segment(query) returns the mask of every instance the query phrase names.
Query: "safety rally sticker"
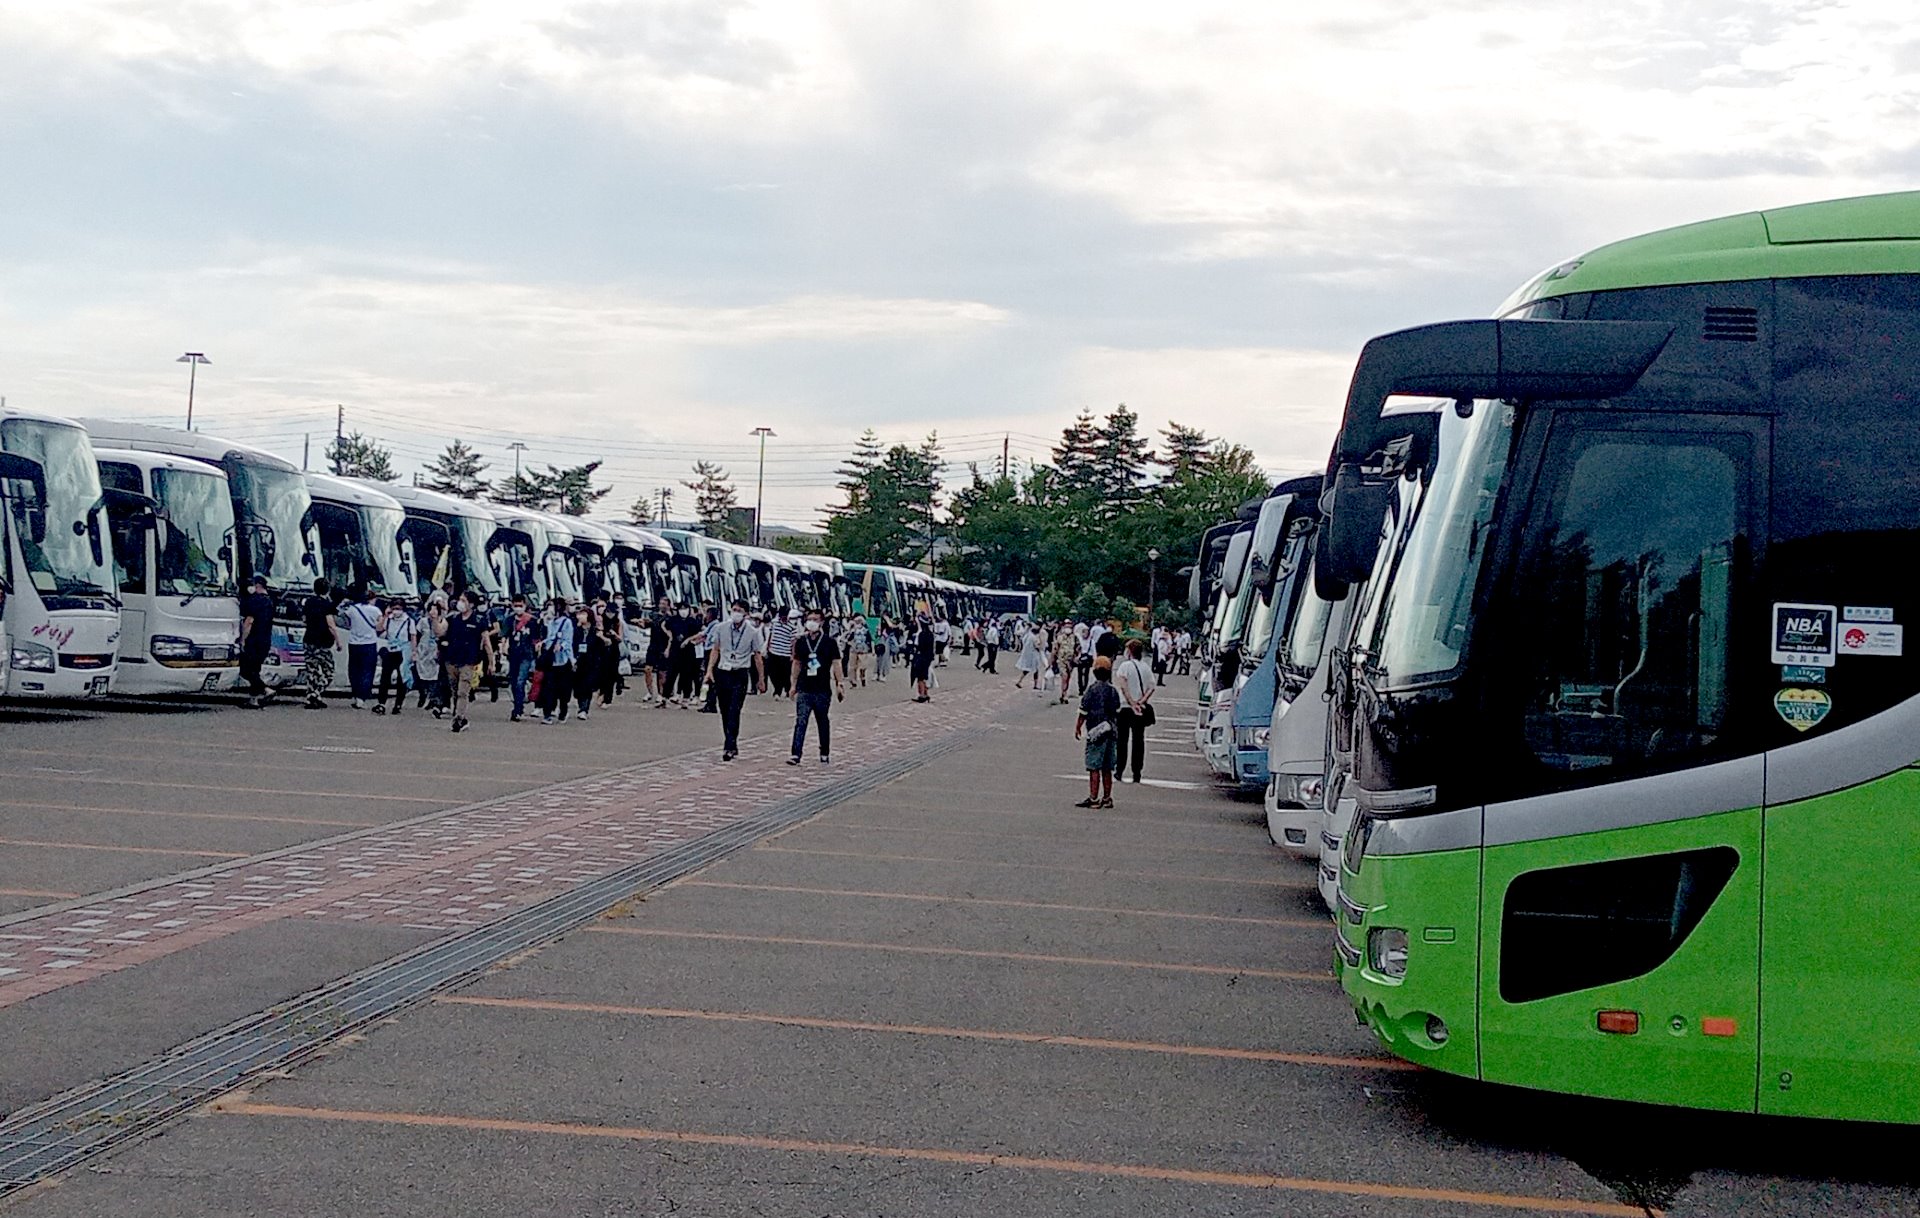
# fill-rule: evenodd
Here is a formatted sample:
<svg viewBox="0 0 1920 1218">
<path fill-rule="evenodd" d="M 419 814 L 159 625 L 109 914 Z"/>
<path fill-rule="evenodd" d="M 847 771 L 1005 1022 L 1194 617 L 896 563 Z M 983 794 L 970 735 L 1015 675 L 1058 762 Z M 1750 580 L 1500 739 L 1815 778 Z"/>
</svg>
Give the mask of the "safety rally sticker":
<svg viewBox="0 0 1920 1218">
<path fill-rule="evenodd" d="M 1823 689 L 1787 688 L 1777 692 L 1774 701 L 1776 711 L 1788 725 L 1798 731 L 1805 732 L 1816 726 L 1830 713 L 1832 706 L 1831 698 Z"/>
<path fill-rule="evenodd" d="M 1838 650 L 1840 655 L 1877 656 L 1901 656 L 1903 647 L 1903 627 L 1899 625 L 1875 625 L 1860 623 L 1845 623 L 1840 628 L 1838 636 Z"/>
</svg>

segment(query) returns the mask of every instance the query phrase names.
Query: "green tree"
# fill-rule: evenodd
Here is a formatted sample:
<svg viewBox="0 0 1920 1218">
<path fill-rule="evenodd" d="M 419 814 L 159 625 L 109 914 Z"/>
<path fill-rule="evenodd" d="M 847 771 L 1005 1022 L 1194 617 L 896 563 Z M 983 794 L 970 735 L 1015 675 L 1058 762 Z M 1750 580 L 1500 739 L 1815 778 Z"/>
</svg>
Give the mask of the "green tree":
<svg viewBox="0 0 1920 1218">
<path fill-rule="evenodd" d="M 392 464 L 392 453 L 373 439 L 355 431 L 329 441 L 324 455 L 336 476 L 359 478 L 383 482 L 394 482 L 397 477 Z"/>
<path fill-rule="evenodd" d="M 425 476 L 421 484 L 424 488 L 465 499 L 479 499 L 487 493 L 490 484 L 481 476 L 488 467 L 476 452 L 458 438 L 449 443 L 444 452 L 426 467 Z"/>
<path fill-rule="evenodd" d="M 824 538 L 811 534 L 782 534 L 771 539 L 771 548 L 781 552 L 802 555 L 823 555 L 827 554 Z"/>
<path fill-rule="evenodd" d="M 916 566 L 931 552 L 940 492 L 940 457 L 937 436 L 930 435 L 918 448 L 896 444 L 887 449 L 878 463 L 864 473 L 857 487 L 847 489 L 845 501 L 830 514 L 826 530 L 828 551 L 850 561 Z"/>
<path fill-rule="evenodd" d="M 1072 602 L 1071 615 L 1077 621 L 1104 620 L 1112 603 L 1104 587 L 1096 583 L 1089 582 L 1082 585 Z"/>
<path fill-rule="evenodd" d="M 1047 583 L 1038 594 L 1035 601 L 1035 614 L 1038 619 L 1045 621 L 1056 621 L 1064 619 L 1071 615 L 1074 601 L 1054 583 Z"/>
<path fill-rule="evenodd" d="M 499 503 L 543 509 L 549 498 L 548 488 L 536 470 L 525 470 L 498 481 L 493 488 L 494 499 Z"/>
<path fill-rule="evenodd" d="M 700 460 L 693 467 L 694 479 L 681 483 L 694 492 L 697 518 L 709 534 L 727 540 L 741 540 L 733 535 L 732 514 L 737 508 L 737 493 L 731 483 L 727 471 L 717 463 Z"/>
<path fill-rule="evenodd" d="M 1171 421 L 1161 430 L 1162 442 L 1160 461 L 1166 468 L 1168 480 L 1179 478 L 1206 464 L 1214 444 L 1202 430 L 1189 427 Z"/>
<path fill-rule="evenodd" d="M 559 512 L 583 517 L 589 514 L 593 506 L 610 493 L 611 487 L 594 487 L 593 478 L 603 463 L 596 460 L 579 466 L 560 468 L 549 466 L 544 473 L 550 497 Z"/>
<path fill-rule="evenodd" d="M 828 508 L 829 517 L 858 511 L 867 488 L 868 480 L 884 459 L 886 450 L 875 432 L 870 428 L 863 431 L 857 440 L 854 451 L 836 472 L 839 479 L 836 485 L 843 495 L 843 503 Z"/>
<path fill-rule="evenodd" d="M 1123 632 L 1133 628 L 1138 610 L 1138 605 L 1128 597 L 1121 595 L 1112 599 L 1105 617 L 1118 621 Z"/>
</svg>

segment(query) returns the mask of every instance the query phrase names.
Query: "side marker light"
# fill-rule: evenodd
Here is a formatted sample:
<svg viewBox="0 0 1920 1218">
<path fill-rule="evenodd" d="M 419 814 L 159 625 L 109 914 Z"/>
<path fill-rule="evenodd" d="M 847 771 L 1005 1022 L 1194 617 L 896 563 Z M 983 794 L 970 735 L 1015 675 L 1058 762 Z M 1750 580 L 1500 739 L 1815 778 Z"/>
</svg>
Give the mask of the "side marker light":
<svg viewBox="0 0 1920 1218">
<path fill-rule="evenodd" d="M 1597 1015 L 1597 1028 L 1601 1033 L 1624 1035 L 1635 1035 L 1640 1029 L 1640 1017 L 1638 1012 L 1625 1010 L 1602 1010 Z"/>
<path fill-rule="evenodd" d="M 1718 1017 L 1703 1017 L 1700 1021 L 1700 1030 L 1703 1035 L 1717 1037 L 1733 1037 L 1737 1035 L 1737 1022 L 1734 1018 Z"/>
</svg>

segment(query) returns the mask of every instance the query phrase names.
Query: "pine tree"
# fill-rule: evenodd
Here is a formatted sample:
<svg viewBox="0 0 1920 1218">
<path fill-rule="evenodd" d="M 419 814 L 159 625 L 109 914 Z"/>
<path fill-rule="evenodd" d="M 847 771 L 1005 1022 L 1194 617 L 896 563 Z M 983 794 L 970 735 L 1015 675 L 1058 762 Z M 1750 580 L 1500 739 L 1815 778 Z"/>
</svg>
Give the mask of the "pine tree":
<svg viewBox="0 0 1920 1218">
<path fill-rule="evenodd" d="M 1138 416 L 1123 404 L 1119 404 L 1095 433 L 1094 482 L 1104 506 L 1104 515 L 1109 519 L 1122 513 L 1140 498 L 1148 467 L 1156 459 L 1138 430 Z"/>
<path fill-rule="evenodd" d="M 859 436 L 854 450 L 847 460 L 836 472 L 839 478 L 837 485 L 843 496 L 843 503 L 827 508 L 828 518 L 860 510 L 861 497 L 865 493 L 868 479 L 884 458 L 885 449 L 876 433 L 869 427 Z"/>
<path fill-rule="evenodd" d="M 480 459 L 479 454 L 458 438 L 449 443 L 444 452 L 425 468 L 425 476 L 421 485 L 427 489 L 465 499 L 479 499 L 487 493 L 490 484 L 480 476 L 489 467 Z"/>
<path fill-rule="evenodd" d="M 352 477 L 384 482 L 394 482 L 397 476 L 393 468 L 391 452 L 372 439 L 356 431 L 329 441 L 324 455 L 336 476 Z"/>
<path fill-rule="evenodd" d="M 1096 493 L 1098 484 L 1096 470 L 1101 431 L 1091 410 L 1083 409 L 1071 425 L 1063 429 L 1061 443 L 1053 448 L 1054 466 L 1058 490 L 1070 496 L 1077 493 Z"/>
<path fill-rule="evenodd" d="M 1159 463 L 1167 469 L 1167 481 L 1174 481 L 1207 463 L 1213 444 L 1204 431 L 1170 421 L 1161 432 L 1163 443 Z"/>
<path fill-rule="evenodd" d="M 737 494 L 725 469 L 716 463 L 700 460 L 693 467 L 694 479 L 681 484 L 694 492 L 697 517 L 708 533 L 719 536 L 727 529 L 731 515 L 737 507 Z"/>
<path fill-rule="evenodd" d="M 530 469 L 510 476 L 495 483 L 491 491 L 496 502 L 544 510 L 551 498 L 550 489 L 540 474 Z"/>
<path fill-rule="evenodd" d="M 579 466 L 560 468 L 549 465 L 542 476 L 550 499 L 556 504 L 556 510 L 565 514 L 585 517 L 589 514 L 593 506 L 611 492 L 611 487 L 594 487 L 592 478 L 604 462 L 592 461 Z"/>
</svg>

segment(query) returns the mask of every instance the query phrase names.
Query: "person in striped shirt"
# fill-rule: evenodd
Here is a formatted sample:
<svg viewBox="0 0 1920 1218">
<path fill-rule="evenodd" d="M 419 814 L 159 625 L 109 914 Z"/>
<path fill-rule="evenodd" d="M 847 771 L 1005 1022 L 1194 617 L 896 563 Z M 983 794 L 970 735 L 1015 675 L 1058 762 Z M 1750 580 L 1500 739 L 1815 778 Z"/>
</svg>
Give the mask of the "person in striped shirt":
<svg viewBox="0 0 1920 1218">
<path fill-rule="evenodd" d="M 784 616 L 776 615 L 769 632 L 769 643 L 766 663 L 768 679 L 774 698 L 789 697 L 791 693 L 793 647 L 802 613 L 798 608 L 793 608 Z"/>
</svg>

